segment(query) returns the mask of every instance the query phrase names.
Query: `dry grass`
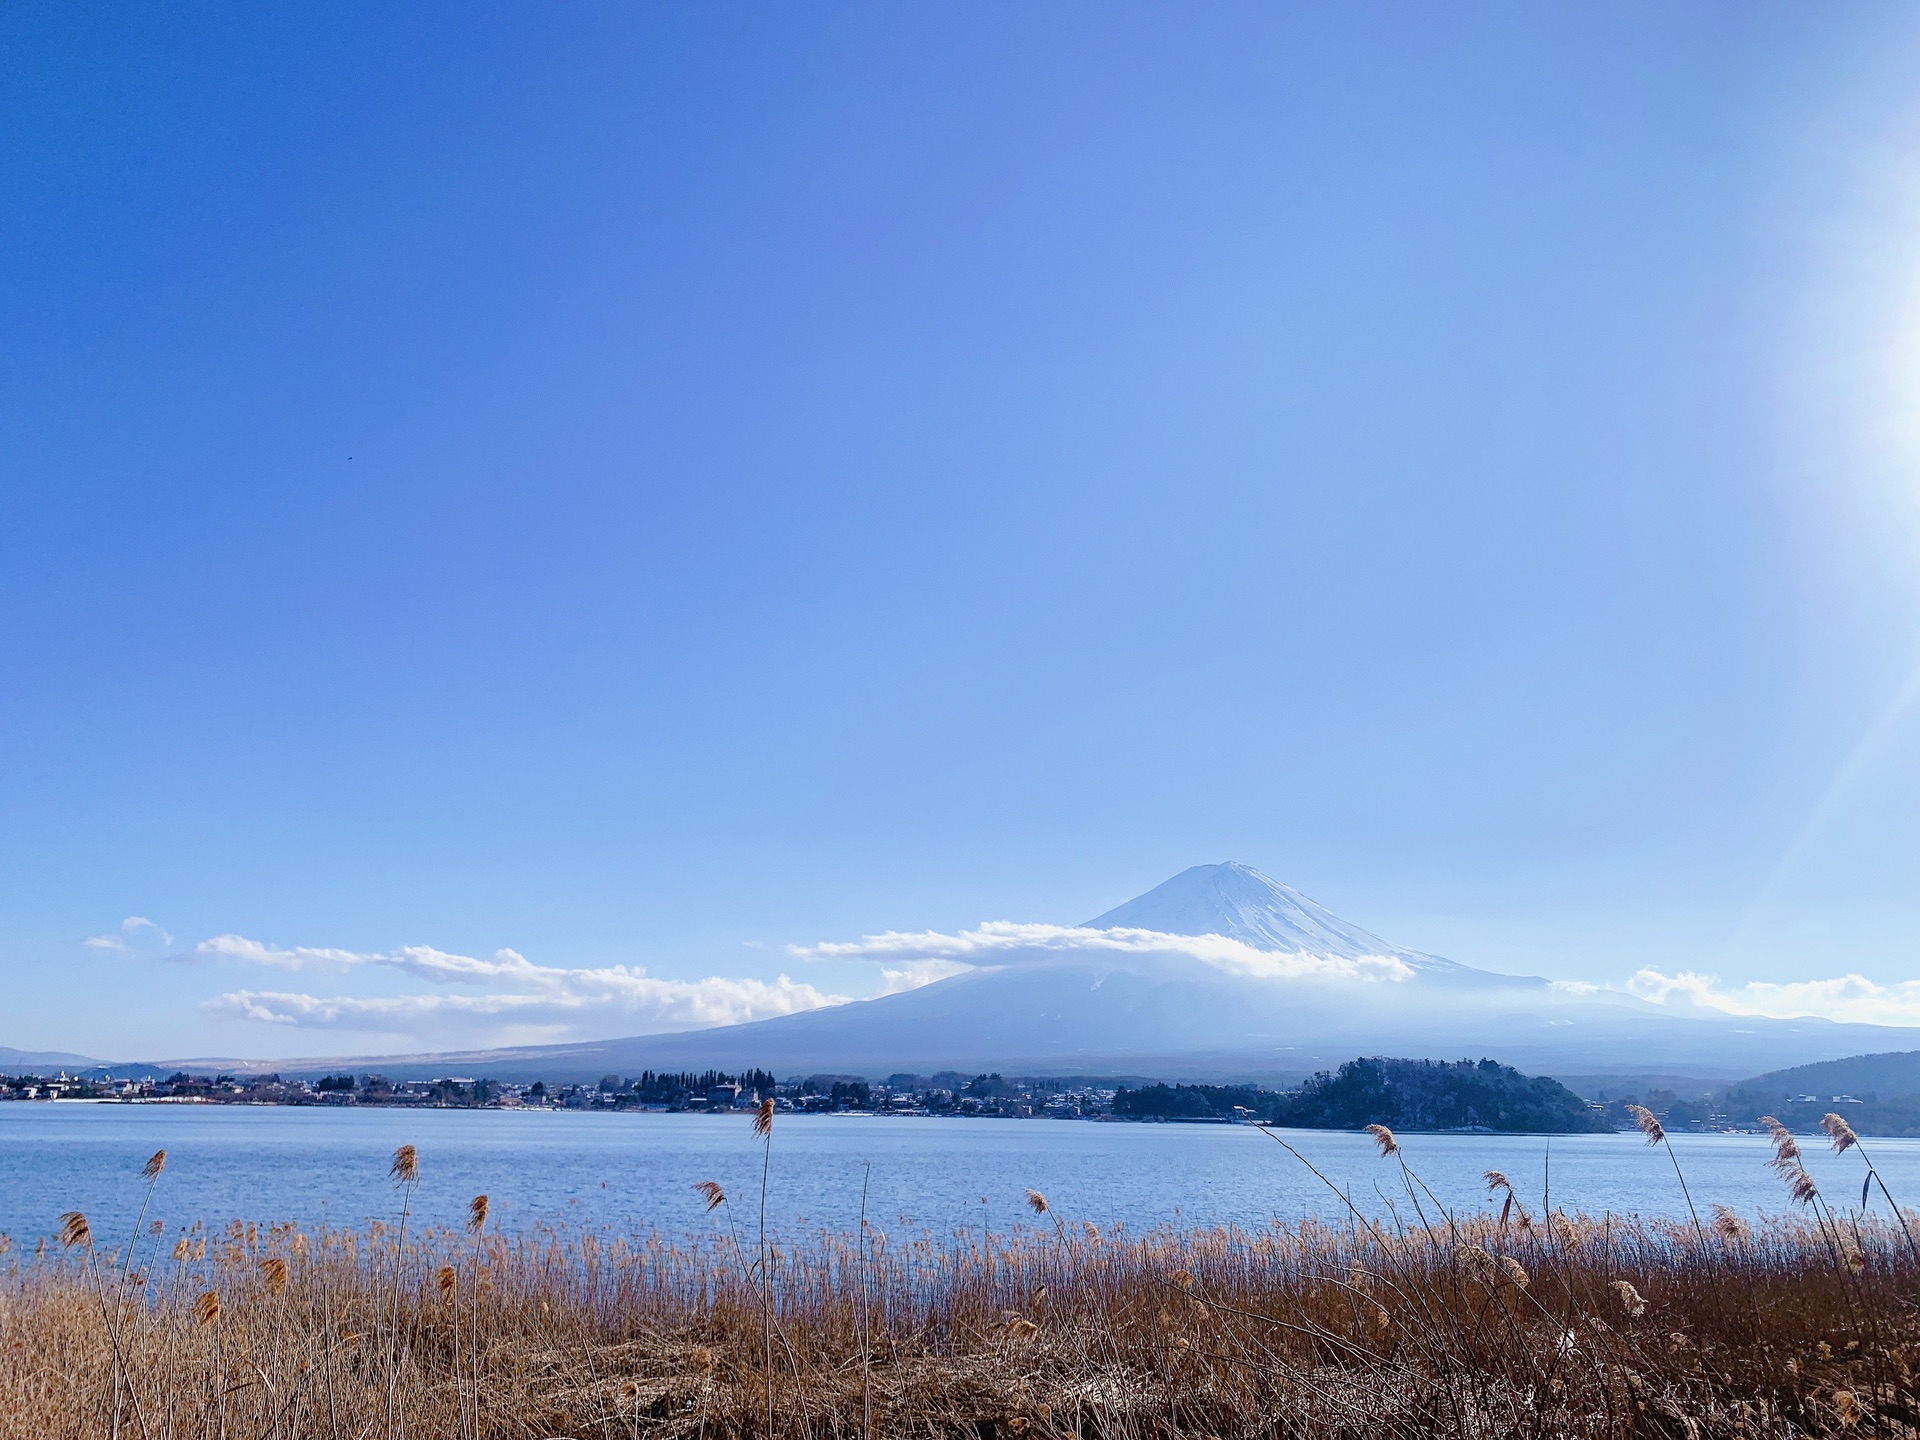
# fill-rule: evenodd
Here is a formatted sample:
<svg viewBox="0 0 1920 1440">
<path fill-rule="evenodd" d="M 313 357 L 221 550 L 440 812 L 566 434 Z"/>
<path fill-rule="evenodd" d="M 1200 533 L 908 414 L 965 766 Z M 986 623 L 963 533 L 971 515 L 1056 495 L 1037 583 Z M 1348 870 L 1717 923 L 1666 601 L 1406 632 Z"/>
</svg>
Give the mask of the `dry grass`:
<svg viewBox="0 0 1920 1440">
<path fill-rule="evenodd" d="M 138 1253 L 111 1255 L 84 1219 L 0 1271 L 0 1433 L 6 1440 L 237 1437 L 467 1437 L 806 1436 L 1461 1436 L 1905 1434 L 1920 1418 L 1913 1371 L 1920 1366 L 1920 1267 L 1903 1226 L 1822 1207 L 1752 1227 L 1721 1210 L 1710 1227 L 1530 1212 L 1501 1175 L 1488 1176 L 1499 1211 L 1455 1218 L 1440 1212 L 1390 1134 L 1381 1149 L 1404 1186 L 1403 1223 L 1375 1227 L 1357 1216 L 1254 1231 L 1099 1233 L 1032 1197 L 1036 1227 L 989 1241 L 892 1240 L 876 1231 L 789 1248 L 733 1226 L 723 1197 L 714 1239 L 673 1242 L 548 1231 L 487 1235 L 482 1200 L 466 1230 L 329 1232 L 235 1226 L 217 1237 L 143 1235 Z M 407 1191 L 420 1180 L 410 1157 L 394 1178 Z"/>
</svg>

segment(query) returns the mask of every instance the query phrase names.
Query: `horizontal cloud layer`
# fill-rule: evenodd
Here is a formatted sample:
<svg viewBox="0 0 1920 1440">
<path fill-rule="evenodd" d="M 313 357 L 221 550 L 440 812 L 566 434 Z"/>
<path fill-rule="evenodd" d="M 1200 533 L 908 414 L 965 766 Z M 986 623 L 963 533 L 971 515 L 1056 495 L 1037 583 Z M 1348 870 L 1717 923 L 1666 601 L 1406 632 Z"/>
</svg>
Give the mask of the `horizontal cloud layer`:
<svg viewBox="0 0 1920 1440">
<path fill-rule="evenodd" d="M 782 976 L 772 981 L 722 977 L 687 980 L 656 979 L 639 967 L 562 968 L 537 965 L 516 951 L 504 948 L 485 960 L 418 945 L 377 953 L 308 947 L 282 948 L 230 933 L 199 943 L 191 957 L 293 971 L 387 970 L 477 993 L 437 993 L 364 997 L 243 989 L 225 993 L 204 1004 L 207 1010 L 257 1022 L 291 1026 L 404 1033 L 508 1024 L 565 1033 L 586 1019 L 618 1014 L 626 1024 L 669 1030 L 736 1024 L 841 1003 L 849 999 Z"/>
<path fill-rule="evenodd" d="M 938 959 L 964 967 L 1016 964 L 1072 952 L 1183 956 L 1232 974 L 1258 978 L 1399 981 L 1411 978 L 1414 970 L 1395 955 L 1332 957 L 1302 952 L 1261 950 L 1242 941 L 1219 935 L 1188 936 L 1124 927 L 1105 929 L 994 921 L 953 935 L 939 932 L 887 932 L 855 942 L 828 942 L 809 947 L 789 947 L 800 958 L 894 960 L 923 965 Z"/>
<path fill-rule="evenodd" d="M 641 1017 L 663 1029 L 699 1028 L 738 1023 L 846 1002 L 847 997 L 827 994 L 781 975 L 775 982 L 714 977 L 695 981 L 660 980 L 615 967 L 612 971 L 562 971 L 568 978 L 535 993 L 421 994 L 386 997 L 324 997 L 294 992 L 237 990 L 207 1001 L 207 1010 L 259 1022 L 306 1027 L 406 1031 L 434 1021 L 509 1020 L 519 1024 L 575 1024 L 588 1013 L 604 1014 L 610 1008 Z"/>
<path fill-rule="evenodd" d="M 1856 973 L 1833 978 L 1792 982 L 1750 982 L 1733 986 L 1723 985 L 1719 977 L 1688 971 L 1669 976 L 1651 968 L 1642 968 L 1628 981 L 1628 991 L 1652 1003 L 1689 1005 L 1733 1016 L 1785 1019 L 1812 1018 L 1892 1026 L 1920 1026 L 1920 981 L 1905 981 L 1882 985 Z"/>
</svg>

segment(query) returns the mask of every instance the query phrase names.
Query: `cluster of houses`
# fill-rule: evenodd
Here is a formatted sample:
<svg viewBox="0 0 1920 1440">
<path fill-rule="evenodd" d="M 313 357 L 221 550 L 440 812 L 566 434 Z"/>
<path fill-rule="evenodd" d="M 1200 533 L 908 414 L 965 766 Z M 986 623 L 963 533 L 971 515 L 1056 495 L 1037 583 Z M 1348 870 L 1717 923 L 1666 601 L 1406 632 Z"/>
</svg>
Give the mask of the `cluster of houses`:
<svg viewBox="0 0 1920 1440">
<path fill-rule="evenodd" d="M 113 1075 L 104 1073 L 0 1076 L 0 1101 L 88 1100 L 125 1102 L 552 1109 L 674 1112 L 752 1110 L 769 1096 L 782 1112 L 976 1116 L 1075 1119 L 1111 1116 L 1115 1087 L 1091 1081 L 1006 1079 L 999 1075 L 895 1075 L 878 1084 L 859 1076 L 826 1074 L 780 1080 L 758 1071 L 745 1074 L 606 1076 L 596 1085 L 518 1084 L 473 1077 L 443 1077 L 419 1081 L 348 1073 L 314 1078 L 271 1075 Z"/>
<path fill-rule="evenodd" d="M 164 1077 L 150 1074 L 119 1076 L 103 1072 L 0 1076 L 0 1101 L 108 1101 L 301 1105 L 390 1105 L 493 1106 L 547 1103 L 544 1085 L 518 1086 L 468 1078 L 442 1078 L 420 1081 L 392 1081 L 378 1075 L 288 1079 L 278 1075 L 191 1075 L 180 1071 Z"/>
<path fill-rule="evenodd" d="M 997 1074 L 972 1076 L 949 1071 L 931 1076 L 896 1074 L 879 1084 L 854 1075 L 820 1074 L 775 1081 L 769 1074 L 750 1080 L 728 1077 L 681 1088 L 678 1094 L 651 1075 L 637 1080 L 608 1075 L 591 1091 L 569 1097 L 571 1103 L 599 1109 L 666 1111 L 716 1111 L 753 1109 L 770 1096 L 778 1112 L 981 1116 L 1076 1119 L 1111 1115 L 1115 1086 L 1087 1081 L 1006 1079 Z"/>
</svg>

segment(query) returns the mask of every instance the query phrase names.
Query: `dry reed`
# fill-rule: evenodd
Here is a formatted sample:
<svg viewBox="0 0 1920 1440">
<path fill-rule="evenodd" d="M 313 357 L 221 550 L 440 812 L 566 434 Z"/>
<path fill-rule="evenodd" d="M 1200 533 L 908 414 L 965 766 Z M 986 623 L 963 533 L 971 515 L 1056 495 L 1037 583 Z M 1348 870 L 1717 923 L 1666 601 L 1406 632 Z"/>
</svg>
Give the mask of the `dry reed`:
<svg viewBox="0 0 1920 1440">
<path fill-rule="evenodd" d="M 347 1231 L 237 1225 L 113 1255 L 83 1214 L 62 1216 L 59 1247 L 0 1261 L 0 1436 L 7 1440 L 305 1440 L 536 1440 L 540 1437 L 959 1436 L 1561 1437 L 1915 1433 L 1920 1274 L 1902 1218 L 1817 1207 L 1753 1224 L 1718 1208 L 1711 1228 L 1543 1208 L 1543 1224 L 1527 1220 L 1505 1175 L 1488 1173 L 1503 1209 L 1385 1225 L 1355 1210 L 1291 1225 L 1143 1233 L 1068 1225 L 1034 1192 L 1028 1203 L 1046 1225 L 952 1236 L 889 1235 L 875 1227 L 801 1243 L 720 1223 L 705 1237 L 614 1236 L 538 1227 L 510 1235 L 487 1232 L 485 1197 L 476 1197 L 463 1228 Z M 1404 1144 L 1383 1130 L 1374 1138 L 1426 1204 Z M 1791 1186 L 1805 1173 L 1790 1135 L 1774 1151 Z M 699 1188 L 712 1209 L 731 1205 L 711 1181 Z M 417 1155 L 395 1183 L 422 1183 Z"/>
</svg>

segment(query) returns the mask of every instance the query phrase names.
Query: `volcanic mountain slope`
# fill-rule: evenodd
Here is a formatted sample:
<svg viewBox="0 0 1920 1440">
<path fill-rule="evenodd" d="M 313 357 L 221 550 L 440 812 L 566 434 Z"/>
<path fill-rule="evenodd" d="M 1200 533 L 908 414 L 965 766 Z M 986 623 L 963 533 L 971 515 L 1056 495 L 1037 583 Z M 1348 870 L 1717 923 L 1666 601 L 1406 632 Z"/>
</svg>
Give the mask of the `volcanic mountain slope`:
<svg viewBox="0 0 1920 1440">
<path fill-rule="evenodd" d="M 1724 1078 L 1876 1048 L 1913 1048 L 1915 1031 L 1822 1022 L 1703 1019 L 1626 996 L 1489 972 L 1390 944 L 1244 864 L 1197 866 L 1080 927 L 990 925 L 960 937 L 885 937 L 891 958 L 958 958 L 974 968 L 913 991 L 742 1025 L 580 1044 L 344 1062 L 396 1075 L 483 1073 L 502 1079 L 638 1073 L 641 1069 L 768 1068 L 780 1073 L 985 1071 L 1034 1074 L 1132 1073 L 1184 1078 L 1272 1079 L 1305 1075 L 1360 1054 L 1444 1058 L 1491 1056 L 1530 1070 L 1596 1072 L 1654 1069 Z"/>
<path fill-rule="evenodd" d="M 29 1051 L 0 1046 L 0 1074 L 42 1074 L 50 1071 L 83 1072 L 101 1067 L 105 1063 L 89 1057 L 68 1052 L 52 1051 Z"/>
</svg>

